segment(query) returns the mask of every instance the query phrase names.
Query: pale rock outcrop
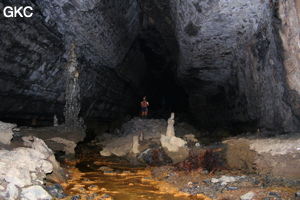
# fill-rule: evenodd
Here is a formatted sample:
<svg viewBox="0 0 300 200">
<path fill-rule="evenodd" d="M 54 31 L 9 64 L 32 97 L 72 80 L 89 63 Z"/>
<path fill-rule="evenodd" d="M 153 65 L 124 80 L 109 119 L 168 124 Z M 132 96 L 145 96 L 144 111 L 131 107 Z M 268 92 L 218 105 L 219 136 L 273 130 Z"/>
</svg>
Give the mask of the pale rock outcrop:
<svg viewBox="0 0 300 200">
<path fill-rule="evenodd" d="M 19 190 L 18 189 L 13 183 L 9 183 L 7 186 L 7 190 L 6 191 L 8 194 L 9 199 L 15 199 L 17 198 L 19 194 Z"/>
<path fill-rule="evenodd" d="M 169 150 L 167 151 L 174 152 L 179 152 L 180 148 L 185 146 L 184 145 L 186 144 L 186 141 L 182 140 L 182 139 L 175 136 L 174 124 L 175 122 L 174 118 L 175 114 L 173 113 L 171 113 L 171 115 L 169 119 L 168 120 L 168 124 L 167 128 L 166 135 L 161 135 L 160 141 L 162 146 Z"/>
<path fill-rule="evenodd" d="M 168 121 L 168 126 L 166 126 L 166 121 L 162 119 L 143 119 L 135 118 L 124 124 L 121 128 L 121 132 L 119 137 L 107 137 L 107 140 L 102 141 L 96 143 L 104 145 L 103 150 L 99 152 L 103 156 L 110 156 L 114 155 L 124 157 L 134 163 L 140 162 L 152 165 L 152 164 L 156 165 L 155 162 L 164 163 L 177 163 L 185 159 L 188 155 L 189 151 L 186 146 L 185 148 L 186 142 L 180 138 L 175 136 L 174 123 L 174 113 L 172 113 L 170 118 Z M 153 160 L 151 156 L 156 155 L 157 152 L 161 160 Z M 168 136 L 164 135 L 167 134 Z"/>
<path fill-rule="evenodd" d="M 134 152 L 136 153 L 141 152 L 139 145 L 140 136 L 143 135 L 144 142 L 150 140 L 154 142 L 159 143 L 160 135 L 166 131 L 166 124 L 165 120 L 153 119 L 143 119 L 135 118 L 122 125 L 121 132 L 119 136 L 114 138 L 108 137 L 107 141 L 105 140 L 99 143 L 105 146 L 101 152 L 99 153 L 103 156 L 109 156 L 113 155 L 120 156 L 126 156 L 130 152 Z"/>
<path fill-rule="evenodd" d="M 13 139 L 13 133 L 12 129 L 16 127 L 17 125 L 15 124 L 7 123 L 0 121 L 0 143 L 7 144 L 9 145 L 11 142 L 12 137 Z"/>
<path fill-rule="evenodd" d="M 60 167 L 60 164 L 57 162 L 51 149 L 48 148 L 44 141 L 38 138 L 34 137 L 26 137 L 25 140 L 27 146 L 31 146 L 31 148 L 23 147 L 19 147 L 12 150 L 0 150 L 0 198 L 8 198 L 12 200 L 17 199 L 31 200 L 38 199 L 51 199 L 51 196 L 40 186 L 44 184 L 44 179 L 53 180 L 57 182 L 64 182 L 66 178 L 65 174 Z M 51 178 L 48 178 L 48 174 L 51 173 Z"/>
<path fill-rule="evenodd" d="M 56 160 L 53 152 L 45 143 L 44 141 L 36 137 L 33 137 L 33 141 L 31 144 L 32 148 L 42 153 L 46 156 L 46 160 L 50 162 L 52 164 L 53 168 L 53 172 L 49 175 L 47 177 L 48 180 L 52 180 L 54 182 L 62 183 L 66 181 L 66 175 L 62 168 L 60 167 L 60 163 Z"/>
<path fill-rule="evenodd" d="M 160 140 L 161 145 L 166 151 L 167 155 L 171 158 L 174 163 L 177 163 L 182 161 L 188 157 L 189 151 L 187 147 L 184 146 L 188 143 L 187 142 L 180 138 L 175 136 L 175 131 L 174 127 L 175 119 L 174 120 L 175 114 L 173 113 L 171 113 L 171 115 L 169 119 L 168 120 L 168 124 L 167 128 L 166 135 L 163 135 L 162 133 Z"/>
<path fill-rule="evenodd" d="M 251 172 L 255 172 L 262 175 L 270 175 L 276 177 L 287 178 L 289 179 L 300 180 L 300 173 L 299 169 L 300 163 L 300 157 L 298 148 L 300 144 L 300 138 L 298 133 L 290 133 L 292 134 L 281 135 L 275 136 L 271 138 L 266 137 L 258 138 L 246 138 L 242 137 L 237 139 L 233 138 L 225 141 L 222 143 L 227 144 L 226 157 L 227 162 L 230 168 L 242 169 L 246 169 Z"/>
<path fill-rule="evenodd" d="M 6 187 L 6 192 L 0 192 L 1 197 L 5 197 L 7 194 L 10 199 L 18 199 L 18 195 L 20 194 L 19 190 L 24 187 L 32 185 L 39 185 L 43 184 L 43 180 L 46 176 L 47 173 L 51 173 L 53 169 L 52 164 L 46 160 L 46 156 L 42 153 L 37 150 L 21 147 L 11 151 L 3 150 L 0 151 L 1 156 L 0 161 L 0 180 L 4 187 Z"/>
<path fill-rule="evenodd" d="M 56 150 L 61 150 L 65 152 L 67 154 L 75 154 L 75 149 L 77 145 L 74 141 L 71 141 L 63 138 L 57 137 L 53 137 L 55 138 L 51 138 L 47 140 L 47 143 L 51 143 L 52 145 L 50 146 L 54 146 L 56 142 L 56 144 L 58 144 L 56 148 L 54 149 Z M 60 146 L 60 149 L 59 148 Z"/>
<path fill-rule="evenodd" d="M 58 126 L 47 127 L 31 128 L 22 128 L 20 131 L 19 135 L 21 135 L 25 146 L 31 146 L 31 143 L 33 139 L 33 137 L 36 137 L 42 139 L 51 150 L 55 152 L 59 151 L 63 151 L 70 157 L 74 156 L 76 147 L 78 142 L 83 141 L 86 135 L 84 130 L 83 130 L 79 128 L 76 130 L 65 130 L 65 129 L 64 125 L 60 125 Z"/>
<path fill-rule="evenodd" d="M 27 188 L 24 188 L 22 191 L 22 195 L 26 198 L 32 200 L 49 200 L 53 198 L 48 194 L 48 192 L 44 190 L 41 186 L 33 185 L 35 186 L 31 186 Z"/>
<path fill-rule="evenodd" d="M 166 148 L 168 151 L 173 152 L 179 152 L 179 151 L 182 146 L 183 148 L 186 143 L 185 141 L 180 138 L 179 138 L 175 136 L 167 137 L 169 136 L 161 135 L 161 139 L 160 139 L 162 146 Z"/>
</svg>

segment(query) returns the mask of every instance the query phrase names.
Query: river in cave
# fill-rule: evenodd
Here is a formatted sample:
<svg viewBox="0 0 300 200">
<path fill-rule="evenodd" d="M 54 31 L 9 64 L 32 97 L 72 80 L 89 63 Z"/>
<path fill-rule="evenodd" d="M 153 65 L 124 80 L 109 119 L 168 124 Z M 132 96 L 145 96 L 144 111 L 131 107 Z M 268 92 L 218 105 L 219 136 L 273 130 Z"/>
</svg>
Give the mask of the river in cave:
<svg viewBox="0 0 300 200">
<path fill-rule="evenodd" d="M 180 200 L 201 199 L 205 199 L 204 197 L 190 196 L 186 194 L 182 194 L 179 192 L 165 186 L 158 186 L 159 182 L 151 178 L 151 169 L 148 167 L 140 165 L 132 165 L 122 158 L 112 157 L 103 157 L 98 153 L 90 149 L 88 152 L 84 152 L 78 153 L 76 162 L 62 162 L 62 166 L 66 169 L 71 178 L 68 180 L 67 184 L 63 184 L 65 193 L 72 199 L 80 198 L 93 199 L 103 199 L 126 200 L 160 199 L 167 200 Z M 97 197 L 93 196 L 94 193 L 97 193 Z"/>
</svg>

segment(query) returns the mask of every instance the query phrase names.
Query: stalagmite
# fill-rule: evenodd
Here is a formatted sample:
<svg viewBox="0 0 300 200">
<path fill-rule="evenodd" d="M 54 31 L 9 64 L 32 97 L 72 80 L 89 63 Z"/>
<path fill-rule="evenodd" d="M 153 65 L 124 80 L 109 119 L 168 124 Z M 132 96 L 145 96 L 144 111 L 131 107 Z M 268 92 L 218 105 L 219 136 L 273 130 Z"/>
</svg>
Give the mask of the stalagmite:
<svg viewBox="0 0 300 200">
<path fill-rule="evenodd" d="M 141 152 L 138 150 L 139 144 L 139 136 L 133 136 L 133 137 L 132 152 L 135 154 L 137 154 Z"/>
<path fill-rule="evenodd" d="M 170 118 L 168 120 L 168 124 L 166 134 L 166 136 L 171 137 L 171 136 L 175 136 L 174 124 L 175 122 L 174 117 L 175 115 L 172 111 Z"/>
<path fill-rule="evenodd" d="M 7 144 L 9 145 L 10 144 L 14 134 L 13 132 L 13 128 L 14 128 L 18 125 L 14 124 L 7 123 L 0 121 L 0 143 Z"/>
<path fill-rule="evenodd" d="M 169 150 L 167 151 L 174 152 L 178 152 L 182 146 L 183 148 L 186 143 L 186 142 L 180 138 L 176 137 L 175 134 L 174 125 L 175 121 L 174 118 L 175 114 L 173 113 L 171 113 L 171 115 L 169 119 L 168 120 L 168 124 L 167 128 L 166 135 L 161 134 L 161 139 L 160 139 L 162 146 Z"/>
<path fill-rule="evenodd" d="M 65 124 L 68 129 L 75 129 L 82 128 L 83 126 L 82 122 L 80 122 L 79 117 L 79 113 L 81 108 L 80 99 L 80 89 L 78 77 L 79 77 L 79 73 L 77 69 L 77 64 L 78 66 L 77 59 L 75 50 L 75 46 L 76 45 L 72 44 L 68 59 L 67 68 L 67 73 L 66 90 L 66 102 L 64 110 Z"/>
<path fill-rule="evenodd" d="M 53 124 L 53 126 L 58 126 L 58 119 L 56 115 L 54 115 Z"/>
</svg>

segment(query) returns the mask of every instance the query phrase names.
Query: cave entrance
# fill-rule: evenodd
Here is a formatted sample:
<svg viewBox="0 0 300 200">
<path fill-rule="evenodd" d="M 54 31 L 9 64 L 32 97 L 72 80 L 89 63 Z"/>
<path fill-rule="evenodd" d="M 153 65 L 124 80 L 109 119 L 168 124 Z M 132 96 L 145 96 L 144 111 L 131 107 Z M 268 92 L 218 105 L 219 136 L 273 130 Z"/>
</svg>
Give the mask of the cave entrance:
<svg viewBox="0 0 300 200">
<path fill-rule="evenodd" d="M 188 94 L 186 92 L 176 81 L 175 64 L 172 55 L 165 42 L 161 35 L 154 26 L 149 26 L 142 31 L 139 36 L 139 41 L 141 50 L 144 55 L 147 66 L 147 72 L 145 78 L 142 83 L 143 85 L 145 95 L 150 105 L 150 110 L 158 110 L 163 108 L 162 102 L 165 101 L 165 110 L 173 112 L 188 112 L 189 106 Z"/>
</svg>

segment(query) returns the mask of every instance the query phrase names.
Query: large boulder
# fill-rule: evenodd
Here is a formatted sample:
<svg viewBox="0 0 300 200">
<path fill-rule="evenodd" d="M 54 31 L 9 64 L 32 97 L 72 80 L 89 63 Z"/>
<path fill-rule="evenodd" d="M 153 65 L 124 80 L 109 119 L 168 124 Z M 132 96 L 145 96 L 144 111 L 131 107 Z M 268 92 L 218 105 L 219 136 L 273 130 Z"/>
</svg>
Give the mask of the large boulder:
<svg viewBox="0 0 300 200">
<path fill-rule="evenodd" d="M 52 150 L 48 148 L 44 141 L 38 138 L 34 137 L 27 143 L 31 145 L 31 148 L 23 147 L 16 148 L 10 151 L 8 150 L 0 150 L 0 198 L 19 199 L 29 200 L 36 199 L 51 199 L 51 196 L 41 187 L 44 183 L 44 179 L 51 173 L 52 179 L 60 183 L 66 181 L 66 177 L 58 162 L 56 161 Z"/>
<path fill-rule="evenodd" d="M 48 192 L 44 190 L 41 186 L 38 186 L 34 185 L 36 186 L 31 186 L 27 188 L 23 189 L 22 194 L 25 198 L 32 200 L 41 200 L 39 199 L 47 200 L 51 200 L 52 198 L 48 193 Z"/>
<path fill-rule="evenodd" d="M 75 153 L 75 149 L 77 145 L 77 143 L 83 141 L 86 135 L 84 130 L 80 129 L 72 130 L 64 129 L 66 128 L 62 125 L 58 125 L 60 126 L 49 127 L 29 128 L 21 127 L 19 134 L 24 142 L 26 144 L 30 146 L 30 141 L 34 137 L 36 137 L 42 139 L 45 143 L 52 151 L 56 152 L 60 151 L 64 151 L 68 156 L 73 157 Z"/>
<path fill-rule="evenodd" d="M 295 133 L 290 133 L 292 134 L 281 135 L 269 137 L 265 137 L 259 136 L 244 138 L 243 137 L 237 138 L 231 138 L 223 142 L 227 145 L 227 150 L 226 155 L 227 163 L 230 168 L 242 169 L 246 169 L 250 172 L 255 172 L 262 175 L 270 175 L 276 177 L 291 179 L 295 179 L 300 180 L 300 173 L 299 169 L 300 163 L 300 153 L 299 155 L 300 148 L 299 146 L 300 142 L 300 138 L 299 134 Z"/>
</svg>

